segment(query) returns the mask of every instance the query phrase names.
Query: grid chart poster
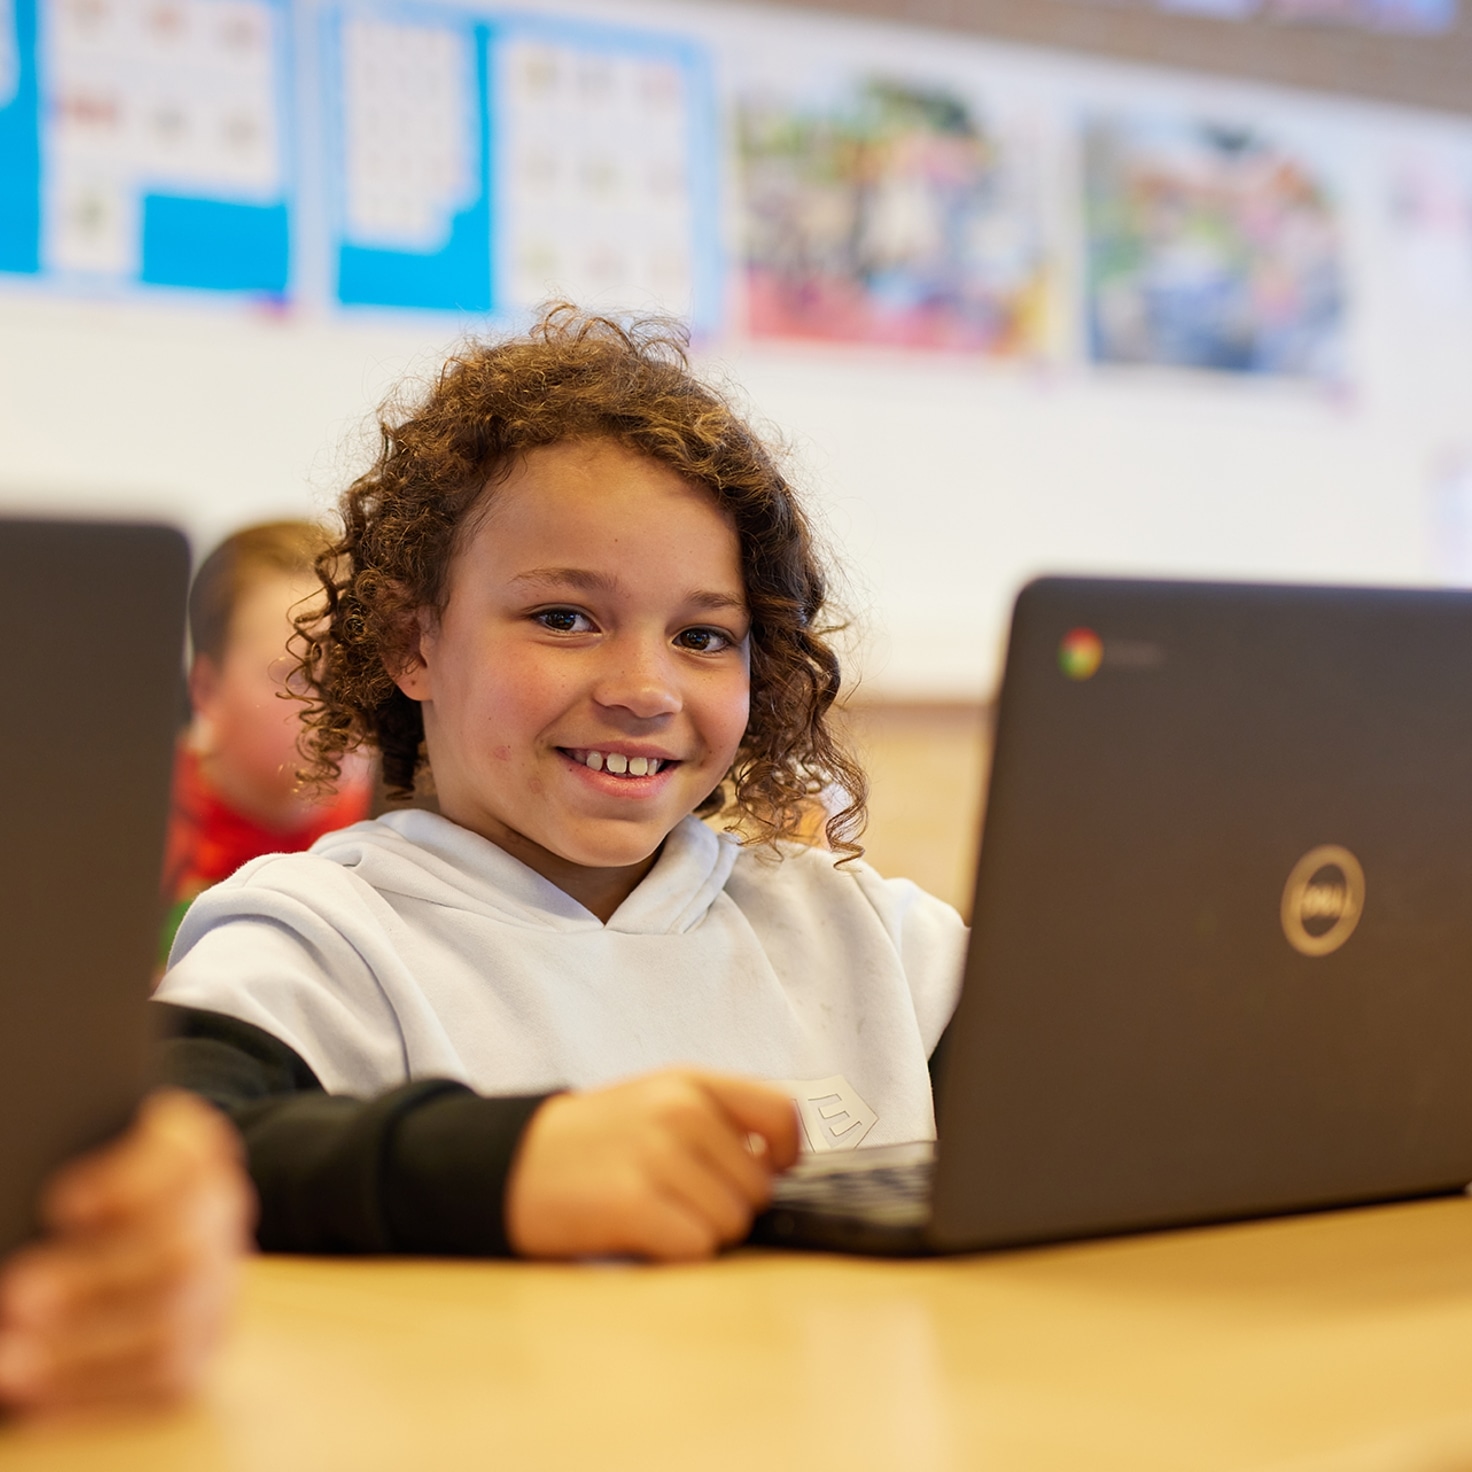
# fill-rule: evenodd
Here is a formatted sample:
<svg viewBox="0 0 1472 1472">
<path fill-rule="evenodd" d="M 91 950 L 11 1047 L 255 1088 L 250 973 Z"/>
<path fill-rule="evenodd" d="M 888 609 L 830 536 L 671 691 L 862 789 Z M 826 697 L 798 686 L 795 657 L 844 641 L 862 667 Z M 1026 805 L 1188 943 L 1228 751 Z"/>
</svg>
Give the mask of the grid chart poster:
<svg viewBox="0 0 1472 1472">
<path fill-rule="evenodd" d="M 405 11 L 343 11 L 329 20 L 328 54 L 340 196 L 335 205 L 338 301 L 347 305 L 515 314 L 559 295 L 585 306 L 664 311 L 708 329 L 719 324 L 720 300 L 716 223 L 718 158 L 712 94 L 702 53 L 678 39 L 553 21 Z"/>
<path fill-rule="evenodd" d="M 6 0 L 0 19 L 10 34 L 0 48 L 0 168 L 7 182 L 0 217 L 0 270 L 114 286 L 139 285 L 284 296 L 289 286 L 290 236 L 285 13 L 273 0 L 39 0 Z"/>
<path fill-rule="evenodd" d="M 747 87 L 737 106 L 742 186 L 742 255 L 749 330 L 756 336 L 967 350 L 1002 356 L 1032 356 L 1046 351 L 1053 279 L 1040 205 L 1040 171 L 1025 140 L 984 114 L 977 102 L 952 87 L 855 75 L 801 91 L 760 84 Z"/>
<path fill-rule="evenodd" d="M 491 221 L 485 48 L 489 29 L 464 15 L 438 15 L 417 9 L 398 12 L 339 12 L 329 17 L 326 50 L 337 198 L 334 203 L 338 300 L 344 304 L 483 312 L 491 310 Z"/>
<path fill-rule="evenodd" d="M 492 96 L 497 99 L 495 142 L 498 242 L 497 285 L 502 306 L 521 312 L 552 296 L 589 306 L 653 310 L 679 316 L 701 332 L 721 326 L 721 269 L 718 233 L 719 162 L 714 93 L 703 52 L 679 38 L 528 20 L 502 25 L 494 40 Z"/>
<path fill-rule="evenodd" d="M 1301 152 L 1252 129 L 1191 117 L 1095 116 L 1084 125 L 1087 236 L 1087 320 L 1091 357 L 1099 363 L 1156 365 L 1337 382 L 1344 377 L 1347 304 L 1344 230 L 1333 192 L 1321 170 Z"/>
</svg>

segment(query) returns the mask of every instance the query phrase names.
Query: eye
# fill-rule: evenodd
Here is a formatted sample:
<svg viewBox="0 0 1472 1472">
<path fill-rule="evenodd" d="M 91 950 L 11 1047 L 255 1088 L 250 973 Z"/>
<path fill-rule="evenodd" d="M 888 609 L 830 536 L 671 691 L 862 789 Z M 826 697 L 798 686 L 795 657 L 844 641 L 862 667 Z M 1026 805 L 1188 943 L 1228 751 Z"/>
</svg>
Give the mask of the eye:
<svg viewBox="0 0 1472 1472">
<path fill-rule="evenodd" d="M 730 634 L 717 628 L 697 627 L 681 631 L 676 637 L 675 642 L 678 647 L 701 653 L 717 653 L 733 647 L 736 642 Z"/>
<path fill-rule="evenodd" d="M 592 631 L 592 623 L 586 614 L 571 608 L 553 608 L 541 610 L 532 615 L 533 620 L 543 627 L 554 632 L 565 633 L 579 633 Z"/>
</svg>

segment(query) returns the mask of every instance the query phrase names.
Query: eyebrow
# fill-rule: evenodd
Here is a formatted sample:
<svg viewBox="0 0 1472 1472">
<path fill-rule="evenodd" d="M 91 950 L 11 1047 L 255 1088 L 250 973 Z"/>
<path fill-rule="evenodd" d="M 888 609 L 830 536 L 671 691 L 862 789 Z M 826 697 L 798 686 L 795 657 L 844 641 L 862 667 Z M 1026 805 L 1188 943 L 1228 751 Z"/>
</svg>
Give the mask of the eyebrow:
<svg viewBox="0 0 1472 1472">
<path fill-rule="evenodd" d="M 573 588 L 589 592 L 614 593 L 618 591 L 618 580 L 604 573 L 588 569 L 549 567 L 533 569 L 518 574 L 509 581 L 515 587 Z M 684 605 L 714 612 L 732 610 L 745 614 L 748 610 L 745 598 L 721 591 L 696 589 L 684 596 Z"/>
</svg>

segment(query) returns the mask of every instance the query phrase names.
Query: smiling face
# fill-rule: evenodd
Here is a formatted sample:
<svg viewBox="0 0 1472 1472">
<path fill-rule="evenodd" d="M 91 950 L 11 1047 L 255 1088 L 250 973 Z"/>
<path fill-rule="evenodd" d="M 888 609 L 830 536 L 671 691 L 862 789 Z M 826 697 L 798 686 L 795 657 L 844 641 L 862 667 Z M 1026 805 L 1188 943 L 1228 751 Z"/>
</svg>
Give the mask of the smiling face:
<svg viewBox="0 0 1472 1472">
<path fill-rule="evenodd" d="M 442 814 L 506 849 L 606 920 L 651 867 L 663 838 L 726 777 L 746 729 L 749 704 L 748 617 L 737 536 L 709 495 L 662 464 L 607 440 L 565 442 L 529 452 L 470 524 L 448 570 L 448 597 L 441 617 L 421 613 L 420 662 L 396 676 L 400 690 L 422 704 L 427 749 Z"/>
</svg>

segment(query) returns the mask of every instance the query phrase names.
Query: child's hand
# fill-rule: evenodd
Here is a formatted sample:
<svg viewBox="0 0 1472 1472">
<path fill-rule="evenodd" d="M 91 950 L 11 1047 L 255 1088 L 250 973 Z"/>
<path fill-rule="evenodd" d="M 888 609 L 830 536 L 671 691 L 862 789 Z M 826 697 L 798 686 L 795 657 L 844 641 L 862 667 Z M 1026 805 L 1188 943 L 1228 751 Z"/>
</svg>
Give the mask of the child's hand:
<svg viewBox="0 0 1472 1472">
<path fill-rule="evenodd" d="M 17 1408 L 43 1410 L 172 1400 L 198 1384 L 232 1303 L 240 1256 L 248 1246 L 254 1205 L 234 1131 L 212 1107 L 185 1093 L 164 1092 L 147 1099 L 130 1129 L 116 1141 L 61 1168 L 46 1186 L 41 1209 L 46 1235 L 37 1244 L 23 1248 L 0 1268 L 0 1403 Z"/>
<path fill-rule="evenodd" d="M 798 1124 L 793 1102 L 778 1090 L 746 1079 L 690 1070 L 666 1071 L 599 1091 L 553 1096 L 534 1114 L 520 1146 L 507 1188 L 507 1231 L 516 1252 L 535 1257 L 631 1255 L 664 1260 L 699 1260 L 746 1236 L 755 1211 L 768 1202 L 772 1175 L 791 1165 L 798 1151 Z"/>
</svg>

